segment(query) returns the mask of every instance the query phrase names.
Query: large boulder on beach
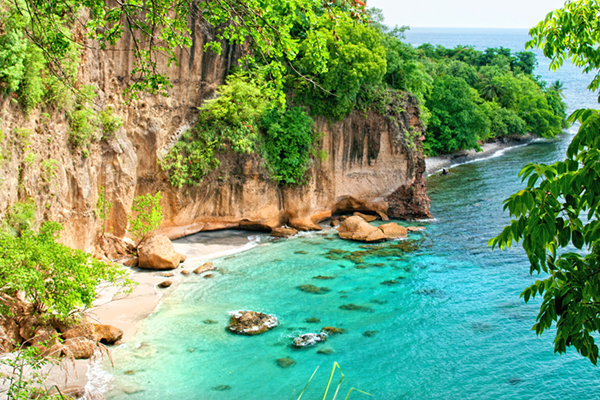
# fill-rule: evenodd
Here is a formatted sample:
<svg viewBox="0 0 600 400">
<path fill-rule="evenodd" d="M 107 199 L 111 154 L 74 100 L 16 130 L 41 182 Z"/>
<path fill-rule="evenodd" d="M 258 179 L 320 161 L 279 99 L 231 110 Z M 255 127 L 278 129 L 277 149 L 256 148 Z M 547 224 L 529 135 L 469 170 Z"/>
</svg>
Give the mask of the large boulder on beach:
<svg viewBox="0 0 600 400">
<path fill-rule="evenodd" d="M 252 311 L 238 311 L 231 314 L 230 323 L 228 327 L 228 330 L 234 333 L 244 335 L 257 335 L 265 332 L 277 326 L 278 322 L 277 318 L 273 315 Z"/>
<path fill-rule="evenodd" d="M 97 347 L 97 343 L 95 341 L 84 338 L 74 338 L 65 340 L 63 346 L 62 351 L 67 357 L 71 357 L 75 359 L 88 359 L 92 357 Z"/>
<path fill-rule="evenodd" d="M 408 232 L 406 228 L 397 224 L 392 222 L 392 223 L 383 224 L 378 227 L 387 237 L 389 239 L 394 239 L 407 238 Z"/>
<path fill-rule="evenodd" d="M 364 242 L 369 242 L 385 240 L 387 238 L 383 231 L 369 224 L 362 218 L 358 216 L 352 216 L 343 221 L 337 229 L 340 238 Z"/>
<path fill-rule="evenodd" d="M 123 331 L 110 325 L 96 324 L 86 323 L 73 327 L 62 333 L 61 337 L 64 339 L 84 339 L 91 340 L 95 342 L 100 342 L 104 344 L 113 344 L 118 341 L 123 337 Z"/>
<path fill-rule="evenodd" d="M 123 335 L 123 331 L 110 325 L 100 324 L 94 324 L 95 340 L 104 344 L 113 344 L 117 342 L 122 339 Z"/>
<path fill-rule="evenodd" d="M 166 236 L 158 234 L 153 234 L 146 236 L 138 246 L 139 267 L 144 269 L 161 270 L 171 270 L 177 268 L 181 260 L 186 258 L 182 255 L 175 251 L 174 247 L 169 238 Z"/>
<path fill-rule="evenodd" d="M 132 256 L 136 253 L 134 245 L 120 238 L 109 233 L 105 233 L 98 238 L 98 246 L 101 251 L 100 254 L 104 254 L 107 258 L 114 261 L 115 260 L 124 258 L 128 258 Z"/>
</svg>

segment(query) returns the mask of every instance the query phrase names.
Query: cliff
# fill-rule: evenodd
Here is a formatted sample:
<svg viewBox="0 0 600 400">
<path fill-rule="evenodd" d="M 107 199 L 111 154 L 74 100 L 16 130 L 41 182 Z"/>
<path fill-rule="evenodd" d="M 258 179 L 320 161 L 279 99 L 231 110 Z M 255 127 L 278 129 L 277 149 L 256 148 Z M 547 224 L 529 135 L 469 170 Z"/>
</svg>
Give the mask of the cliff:
<svg viewBox="0 0 600 400">
<path fill-rule="evenodd" d="M 421 144 L 423 137 L 416 100 L 409 96 L 397 96 L 389 105 L 390 112 L 386 115 L 356 112 L 336 124 L 319 118 L 317 128 L 325 134 L 320 146 L 330 155 L 326 160 L 313 162 L 310 181 L 306 186 L 282 188 L 271 181 L 259 155 L 220 154 L 221 167 L 209 174 L 200 186 L 178 190 L 170 186 L 166 174 L 161 171 L 158 161 L 183 132 L 194 124 L 198 106 L 213 94 L 243 50 L 224 44 L 222 56 L 203 51 L 204 44 L 212 35 L 211 29 L 198 21 L 192 21 L 194 44 L 190 50 L 181 50 L 179 66 L 170 70 L 173 87 L 169 97 L 145 96 L 126 105 L 122 93 L 128 82 L 132 63 L 130 51 L 120 51 L 130 46 L 131 38 L 124 37 L 115 51 L 103 52 L 88 49 L 83 54 L 80 69 L 80 84 L 92 84 L 98 88 L 98 103 L 103 107 L 111 105 L 124 122 L 113 138 L 92 143 L 89 154 L 69 147 L 66 116 L 51 110 L 35 111 L 28 116 L 23 115 L 15 101 L 8 97 L 0 99 L 3 156 L 0 165 L 0 213 L 4 214 L 11 204 L 31 198 L 36 202 L 38 220 L 48 219 L 60 222 L 66 227 L 61 240 L 71 246 L 87 250 L 92 250 L 101 224 L 95 212 L 100 186 L 105 187 L 107 199 L 113 203 L 107 226 L 118 237 L 126 234 L 127 218 L 134 196 L 159 191 L 163 194 L 164 223 L 161 230 L 173 239 L 200 231 L 240 227 L 266 230 L 285 223 L 300 229 L 319 229 L 317 223 L 336 213 L 358 210 L 375 212 L 395 218 L 429 218 L 429 205 L 423 178 L 425 167 Z M 48 160 L 56 160 L 56 166 L 50 169 Z M 36 155 L 25 161 L 26 152 Z"/>
</svg>

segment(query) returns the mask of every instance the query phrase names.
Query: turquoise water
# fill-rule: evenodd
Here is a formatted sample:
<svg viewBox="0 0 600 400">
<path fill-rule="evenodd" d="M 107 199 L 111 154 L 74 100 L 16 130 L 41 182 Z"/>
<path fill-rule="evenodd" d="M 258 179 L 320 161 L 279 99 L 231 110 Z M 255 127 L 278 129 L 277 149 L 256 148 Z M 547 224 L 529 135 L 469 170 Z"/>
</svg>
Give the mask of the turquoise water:
<svg viewBox="0 0 600 400">
<path fill-rule="evenodd" d="M 537 303 L 524 304 L 518 294 L 532 281 L 523 251 L 491 251 L 485 244 L 508 220 L 501 212 L 501 201 L 520 186 L 515 177 L 524 160 L 551 161 L 563 154 L 568 136 L 552 142 L 541 142 L 508 151 L 502 157 L 455 167 L 447 177 L 432 176 L 427 181 L 436 220 L 424 223 L 426 233 L 411 235 L 408 240 L 369 246 L 337 239 L 333 231 L 286 240 L 268 241 L 265 237 L 256 248 L 214 262 L 222 270 L 211 279 L 188 277 L 145 323 L 141 332 L 130 343 L 115 350 L 114 390 L 107 395 L 108 399 L 288 399 L 299 392 L 317 366 L 321 367 L 304 398 L 317 398 L 334 361 L 339 361 L 350 385 L 369 391 L 378 399 L 496 399 L 503 398 L 596 399 L 600 376 L 598 369 L 573 351 L 561 356 L 553 354 L 551 333 L 538 338 L 530 329 L 535 320 Z M 257 337 L 236 336 L 225 332 L 229 310 L 250 309 L 276 314 L 282 324 L 273 330 Z M 294 335 L 315 331 L 328 325 L 346 329 L 348 333 L 330 337 L 325 344 L 296 351 L 289 346 Z M 328 287 L 331 291 L 321 295 L 305 293 L 296 288 L 304 283 Z M 297 364 L 285 370 L 276 365 L 277 358 L 291 357 Z M 366 307 L 364 311 L 345 311 L 338 307 L 350 303 Z M 322 347 L 335 350 L 330 356 L 316 353 Z M 331 280 L 314 280 L 317 275 L 336 276 Z M 304 319 L 318 317 L 322 323 L 308 324 Z M 330 249 L 347 251 L 331 257 Z M 390 286 L 380 284 L 391 279 L 398 283 Z M 337 259 L 348 254 L 364 258 Z M 223 385 L 231 388 L 222 392 L 214 389 Z M 365 331 L 378 331 L 371 337 L 364 336 Z M 217 324 L 204 324 L 207 319 L 216 320 Z"/>
<path fill-rule="evenodd" d="M 486 243 L 509 221 L 502 209 L 502 200 L 521 187 L 517 173 L 528 161 L 549 162 L 562 158 L 571 136 L 565 135 L 552 141 L 542 141 L 506 151 L 498 157 L 452 168 L 448 176 L 430 176 L 427 181 L 435 220 L 416 224 L 428 227 L 426 233 L 412 234 L 407 240 L 370 246 L 339 240 L 334 230 L 274 242 L 263 235 L 254 249 L 213 261 L 219 270 L 211 280 L 195 276 L 184 278 L 178 288 L 165 297 L 158 311 L 146 320 L 139 334 L 112 353 L 116 369 L 111 369 L 113 389 L 105 395 L 110 400 L 136 399 L 295 399 L 317 366 L 321 367 L 302 399 L 319 399 L 334 361 L 339 362 L 347 378 L 346 391 L 353 385 L 383 399 L 595 399 L 600 381 L 599 370 L 573 351 L 561 356 L 553 354 L 552 331 L 538 337 L 531 330 L 539 303 L 526 304 L 518 297 L 524 287 L 532 283 L 525 254 L 518 249 L 491 252 Z M 244 308 L 276 314 L 281 323 L 277 328 L 257 337 L 236 336 L 225 331 L 229 312 Z M 343 328 L 348 332 L 330 337 L 326 343 L 296 351 L 289 346 L 295 334 L 318 331 L 323 325 Z M 595 97 L 588 94 L 578 71 L 568 69 L 561 74 L 580 85 L 566 88 L 570 109 L 594 105 Z M 509 46 L 506 34 L 461 32 L 487 46 Z M 301 292 L 298 285 L 313 284 L 331 290 L 320 295 Z M 290 357 L 297 363 L 288 369 L 279 368 L 276 359 Z M 339 307 L 348 304 L 363 306 L 363 311 L 346 311 Z M 205 234 L 185 239 L 203 241 L 210 237 Z M 330 355 L 318 354 L 318 349 L 333 349 Z M 330 280 L 312 279 L 319 275 L 336 277 Z M 322 322 L 313 324 L 304 321 L 316 317 Z M 354 393 L 351 398 L 367 397 Z M 444 33 L 445 41 L 453 36 Z"/>
</svg>

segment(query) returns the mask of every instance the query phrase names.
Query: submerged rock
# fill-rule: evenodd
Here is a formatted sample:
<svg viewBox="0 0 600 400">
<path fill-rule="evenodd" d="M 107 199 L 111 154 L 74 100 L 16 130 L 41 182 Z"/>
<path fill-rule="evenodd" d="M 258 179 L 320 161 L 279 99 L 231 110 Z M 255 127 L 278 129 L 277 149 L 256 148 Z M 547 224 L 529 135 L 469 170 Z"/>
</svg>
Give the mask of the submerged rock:
<svg viewBox="0 0 600 400">
<path fill-rule="evenodd" d="M 378 332 L 377 330 L 368 330 L 363 333 L 363 336 L 367 337 L 371 337 L 375 336 Z"/>
<path fill-rule="evenodd" d="M 307 318 L 304 320 L 308 323 L 319 323 L 320 321 L 320 319 L 315 317 L 310 317 L 312 318 Z"/>
<path fill-rule="evenodd" d="M 369 242 L 385 240 L 387 237 L 381 230 L 369 224 L 362 218 L 357 216 L 353 216 L 343 221 L 337 229 L 340 237 L 346 239 L 357 241 Z"/>
<path fill-rule="evenodd" d="M 322 333 L 309 333 L 303 334 L 295 338 L 292 344 L 295 347 L 309 347 L 314 345 L 320 342 L 326 341 L 328 336 L 326 333 L 320 332 Z"/>
<path fill-rule="evenodd" d="M 321 329 L 321 332 L 323 332 L 329 335 L 339 334 L 346 333 L 346 330 L 342 328 L 339 328 L 330 326 L 326 326 Z"/>
<path fill-rule="evenodd" d="M 319 294 L 323 294 L 331 291 L 329 288 L 325 287 L 318 287 L 314 285 L 310 284 L 305 284 L 307 285 L 302 285 L 298 286 L 298 289 L 304 292 L 308 293 Z"/>
<path fill-rule="evenodd" d="M 215 270 L 215 267 L 214 267 L 212 262 L 208 262 L 194 269 L 194 274 L 200 274 L 207 271 Z"/>
<path fill-rule="evenodd" d="M 325 276 L 320 275 L 313 277 L 313 279 L 320 280 L 331 280 L 337 278 L 334 276 Z"/>
<path fill-rule="evenodd" d="M 296 362 L 290 358 L 279 358 L 281 359 L 277 359 L 277 362 L 278 366 L 284 369 L 288 368 L 296 364 Z"/>
<path fill-rule="evenodd" d="M 139 386 L 132 385 L 128 385 L 121 388 L 121 390 L 126 394 L 130 395 L 144 392 L 145 390 L 143 387 Z"/>
<path fill-rule="evenodd" d="M 319 354 L 328 355 L 330 355 L 334 353 L 334 350 L 331 348 L 329 347 L 325 347 L 320 349 L 316 352 Z"/>
<path fill-rule="evenodd" d="M 370 307 L 357 305 L 350 303 L 345 305 L 341 305 L 339 308 L 343 310 L 352 311 L 356 311 L 371 312 L 374 310 Z"/>
<path fill-rule="evenodd" d="M 241 310 L 231 313 L 230 323 L 228 327 L 228 330 L 234 333 L 244 335 L 258 335 L 276 327 L 278 324 L 277 318 L 273 315 L 252 311 Z"/>
<path fill-rule="evenodd" d="M 441 298 L 446 296 L 446 294 L 444 291 L 433 288 L 431 289 L 421 289 L 414 292 L 415 294 L 424 295 L 432 297 Z"/>
<path fill-rule="evenodd" d="M 357 264 L 365 264 L 364 255 L 362 252 L 356 252 L 354 253 L 353 253 L 343 256 L 343 258 L 349 260 L 354 263 Z M 355 254 L 358 253 L 360 254 Z"/>
</svg>

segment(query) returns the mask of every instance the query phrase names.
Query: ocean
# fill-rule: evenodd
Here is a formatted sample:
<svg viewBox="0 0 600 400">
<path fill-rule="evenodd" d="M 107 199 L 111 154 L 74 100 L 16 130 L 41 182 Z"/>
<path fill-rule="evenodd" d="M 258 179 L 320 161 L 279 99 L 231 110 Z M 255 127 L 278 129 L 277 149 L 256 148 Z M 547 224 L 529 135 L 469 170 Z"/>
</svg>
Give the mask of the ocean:
<svg viewBox="0 0 600 400">
<path fill-rule="evenodd" d="M 315 369 L 319 366 L 302 399 L 321 399 L 334 362 L 338 362 L 344 374 L 343 398 L 352 386 L 372 394 L 372 398 L 354 391 L 350 398 L 405 399 L 596 399 L 600 378 L 599 369 L 571 349 L 564 355 L 554 355 L 552 330 L 539 337 L 532 331 L 539 305 L 536 300 L 526 304 L 518 295 L 536 279 L 530 276 L 527 258 L 518 246 L 508 251 L 493 251 L 486 245 L 510 220 L 502 210 L 502 200 L 522 187 L 517 174 L 527 162 L 552 162 L 563 158 L 574 128 L 559 137 L 504 151 L 489 159 L 454 167 L 447 176 L 433 175 L 426 179 L 434 220 L 400 224 L 425 226 L 426 232 L 411 234 L 407 240 L 368 245 L 340 240 L 334 230 L 302 234 L 288 240 L 274 240 L 263 234 L 232 232 L 233 236 L 248 235 L 256 245 L 248 250 L 212 260 L 219 270 L 211 280 L 191 275 L 163 299 L 157 311 L 148 318 L 135 338 L 113 350 L 114 370 L 108 361 L 103 368 L 113 377 L 105 397 L 112 400 L 221 399 L 297 399 Z M 445 46 L 472 45 L 478 49 L 503 46 L 521 52 L 528 37 L 526 30 L 421 29 L 407 31 L 407 41 L 416 45 L 428 42 Z M 556 73 L 547 71 L 548 62 L 541 59 L 536 72 L 549 82 L 558 79 L 565 83 L 565 94 L 570 110 L 597 106 L 596 96 L 585 89 L 590 78 L 569 64 Z M 247 308 L 277 315 L 281 325 L 263 335 L 251 337 L 232 335 L 225 330 L 230 312 Z M 330 336 L 324 344 L 300 350 L 291 348 L 292 338 L 301 333 L 318 332 L 324 325 L 342 328 L 346 332 Z M 298 286 L 311 284 L 322 288 L 321 294 L 302 292 Z M 295 364 L 283 370 L 276 361 L 281 358 L 291 358 Z M 211 234 L 203 233 L 184 240 L 206 241 Z M 313 317 L 321 322 L 306 322 Z"/>
</svg>

